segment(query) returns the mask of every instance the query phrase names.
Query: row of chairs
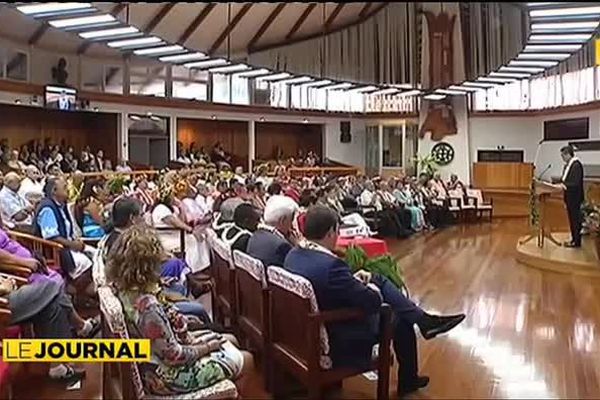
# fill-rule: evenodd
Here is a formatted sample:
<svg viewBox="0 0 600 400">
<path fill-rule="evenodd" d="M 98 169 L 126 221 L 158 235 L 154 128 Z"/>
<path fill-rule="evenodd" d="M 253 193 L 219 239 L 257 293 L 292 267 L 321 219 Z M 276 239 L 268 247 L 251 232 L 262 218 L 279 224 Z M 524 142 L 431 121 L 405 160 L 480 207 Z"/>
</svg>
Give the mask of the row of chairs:
<svg viewBox="0 0 600 400">
<path fill-rule="evenodd" d="M 213 293 L 213 313 L 217 321 L 232 328 L 241 341 L 254 351 L 262 368 L 265 386 L 277 398 L 283 394 L 283 382 L 289 374 L 307 388 L 309 399 L 322 399 L 326 390 L 340 385 L 343 379 L 376 369 L 378 375 L 377 398 L 385 400 L 389 398 L 390 347 L 392 332 L 391 311 L 388 305 L 383 305 L 380 311 L 381 336 L 377 355 L 367 370 L 333 367 L 329 355 L 329 341 L 325 324 L 365 318 L 365 314 L 355 309 L 320 311 L 310 282 L 277 266 L 266 267 L 259 261 L 239 251 L 233 251 L 210 230 L 207 236 L 211 251 L 211 274 L 215 282 Z"/>
<path fill-rule="evenodd" d="M 484 201 L 482 193 L 480 189 L 466 189 L 466 193 L 459 189 L 448 191 L 448 209 L 458 221 L 468 221 L 471 219 L 481 220 L 487 213 L 490 223 L 492 221 L 493 213 L 493 198 L 488 202 Z"/>
</svg>

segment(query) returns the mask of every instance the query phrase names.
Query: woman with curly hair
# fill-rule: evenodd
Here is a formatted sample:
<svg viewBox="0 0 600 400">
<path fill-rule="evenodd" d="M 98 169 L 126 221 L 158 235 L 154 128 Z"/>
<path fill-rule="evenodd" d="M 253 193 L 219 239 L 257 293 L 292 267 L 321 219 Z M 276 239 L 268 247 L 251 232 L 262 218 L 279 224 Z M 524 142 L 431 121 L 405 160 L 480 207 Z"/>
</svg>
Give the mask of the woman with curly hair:
<svg viewBox="0 0 600 400">
<path fill-rule="evenodd" d="M 192 392 L 215 384 L 226 379 L 237 379 L 254 366 L 252 356 L 248 353 L 237 350 L 235 337 L 225 335 L 220 335 L 210 331 L 189 332 L 187 328 L 187 319 L 175 309 L 171 303 L 166 300 L 160 288 L 161 258 L 164 251 L 157 235 L 147 227 L 135 225 L 120 235 L 108 257 L 107 276 L 122 303 L 129 332 L 131 337 L 151 339 L 152 358 L 150 362 L 140 364 L 140 370 L 146 390 L 155 395 L 172 395 Z"/>
</svg>

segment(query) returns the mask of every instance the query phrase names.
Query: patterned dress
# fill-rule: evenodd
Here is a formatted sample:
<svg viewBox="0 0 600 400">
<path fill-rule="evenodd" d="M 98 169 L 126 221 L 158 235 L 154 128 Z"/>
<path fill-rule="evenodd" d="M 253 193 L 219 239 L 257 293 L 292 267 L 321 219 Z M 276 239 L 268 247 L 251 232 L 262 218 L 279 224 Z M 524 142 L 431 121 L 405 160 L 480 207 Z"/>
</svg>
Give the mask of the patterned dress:
<svg viewBox="0 0 600 400">
<path fill-rule="evenodd" d="M 128 327 L 131 337 L 138 338 L 146 338 L 151 340 L 152 357 L 150 363 L 140 363 L 140 371 L 146 390 L 156 395 L 169 395 L 193 392 L 210 386 L 223 380 L 235 378 L 241 370 L 241 365 L 239 359 L 235 361 L 236 355 L 222 350 L 208 354 L 201 354 L 199 346 L 193 345 L 193 338 L 188 331 L 186 318 L 167 302 L 159 300 L 160 296 L 130 292 L 120 292 L 119 296 L 123 305 Z"/>
</svg>

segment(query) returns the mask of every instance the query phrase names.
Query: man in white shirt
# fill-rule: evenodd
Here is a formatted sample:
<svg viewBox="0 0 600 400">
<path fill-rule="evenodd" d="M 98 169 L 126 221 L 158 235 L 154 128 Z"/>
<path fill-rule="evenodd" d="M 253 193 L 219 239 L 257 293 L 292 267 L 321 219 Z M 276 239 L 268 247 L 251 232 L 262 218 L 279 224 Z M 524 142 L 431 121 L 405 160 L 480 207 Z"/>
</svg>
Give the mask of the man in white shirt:
<svg viewBox="0 0 600 400">
<path fill-rule="evenodd" d="M 21 185 L 18 194 L 34 205 L 38 203 L 44 197 L 43 190 L 44 183 L 43 178 L 38 168 L 32 165 L 28 165 L 25 169 L 26 176 L 21 183 Z"/>
<path fill-rule="evenodd" d="M 4 178 L 4 186 L 0 191 L 0 204 L 2 219 L 7 226 L 11 228 L 19 228 L 23 227 L 26 231 L 30 231 L 33 218 L 33 207 L 30 202 L 20 195 L 19 191 L 21 184 L 21 178 L 16 172 L 8 172 Z"/>
</svg>

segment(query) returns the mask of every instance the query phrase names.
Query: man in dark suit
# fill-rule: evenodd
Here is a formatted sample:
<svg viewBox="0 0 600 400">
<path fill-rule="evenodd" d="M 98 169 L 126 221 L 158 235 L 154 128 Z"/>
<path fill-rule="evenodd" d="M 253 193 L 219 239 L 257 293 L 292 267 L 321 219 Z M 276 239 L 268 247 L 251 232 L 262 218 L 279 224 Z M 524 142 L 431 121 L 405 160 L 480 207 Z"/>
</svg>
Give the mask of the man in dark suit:
<svg viewBox="0 0 600 400">
<path fill-rule="evenodd" d="M 574 149 L 570 146 L 561 147 L 561 157 L 566 164 L 564 168 L 560 186 L 564 191 L 564 199 L 567 209 L 571 233 L 571 241 L 564 243 L 564 247 L 581 248 L 581 235 L 582 221 L 581 206 L 584 200 L 584 189 L 583 182 L 584 174 L 583 167 L 578 158 L 574 156 Z"/>
<path fill-rule="evenodd" d="M 259 226 L 248 242 L 247 249 L 247 254 L 259 260 L 266 266 L 283 266 L 284 261 L 286 256 L 293 246 L 294 236 L 292 232 L 293 223 L 295 215 L 299 208 L 296 202 L 287 196 L 275 195 L 268 199 L 265 208 L 263 218 L 265 223 Z"/>
<path fill-rule="evenodd" d="M 310 281 L 313 287 L 320 310 L 324 311 L 345 308 L 356 308 L 362 310 L 367 316 L 365 320 L 331 323 L 326 326 L 329 335 L 330 353 L 334 367 L 365 367 L 370 362 L 373 345 L 377 342 L 378 331 L 377 324 L 378 311 L 382 302 L 389 303 L 394 312 L 394 333 L 393 342 L 394 350 L 399 361 L 398 394 L 403 395 L 417 390 L 428 385 L 429 377 L 418 375 L 418 368 L 416 338 L 414 324 L 418 326 L 425 339 L 430 339 L 455 327 L 465 318 L 464 314 L 453 316 L 436 316 L 428 314 L 407 298 L 385 277 L 362 270 L 352 274 L 349 266 L 333 253 L 337 241 L 339 224 L 337 214 L 332 209 L 322 206 L 315 206 L 306 213 L 304 233 L 309 242 L 302 248 L 296 248 L 290 251 L 286 258 L 284 267 L 292 273 L 302 276 Z"/>
</svg>

